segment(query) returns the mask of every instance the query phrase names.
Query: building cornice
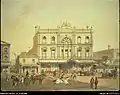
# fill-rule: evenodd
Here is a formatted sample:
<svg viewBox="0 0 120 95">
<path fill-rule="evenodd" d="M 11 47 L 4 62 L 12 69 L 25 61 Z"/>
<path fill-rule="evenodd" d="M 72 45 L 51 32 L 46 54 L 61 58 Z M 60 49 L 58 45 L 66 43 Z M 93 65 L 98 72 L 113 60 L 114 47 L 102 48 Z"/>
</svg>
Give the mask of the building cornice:
<svg viewBox="0 0 120 95">
<path fill-rule="evenodd" d="M 10 44 L 4 41 L 1 41 L 2 46 L 3 44 L 10 45 Z"/>
<path fill-rule="evenodd" d="M 37 44 L 41 46 L 42 45 L 53 45 L 51 46 L 56 45 L 62 45 L 64 44 Z M 66 44 L 69 45 L 91 45 L 91 43 L 87 44 Z M 63 45 L 65 46 L 65 44 Z"/>
<path fill-rule="evenodd" d="M 59 34 L 57 33 L 62 34 L 67 34 L 65 33 L 70 34 L 75 34 L 73 33 L 78 34 L 83 34 L 94 33 L 92 32 L 59 32 L 55 31 L 57 32 L 37 32 L 37 34 Z"/>
</svg>

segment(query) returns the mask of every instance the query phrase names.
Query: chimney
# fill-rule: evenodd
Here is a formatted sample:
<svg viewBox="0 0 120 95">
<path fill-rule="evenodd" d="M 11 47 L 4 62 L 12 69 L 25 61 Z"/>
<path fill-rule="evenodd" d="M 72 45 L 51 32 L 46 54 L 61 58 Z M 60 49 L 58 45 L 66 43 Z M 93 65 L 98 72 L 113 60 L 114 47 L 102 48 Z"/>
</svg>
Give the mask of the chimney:
<svg viewBox="0 0 120 95">
<path fill-rule="evenodd" d="M 108 46 L 108 50 L 109 50 L 111 46 L 109 44 Z"/>
</svg>

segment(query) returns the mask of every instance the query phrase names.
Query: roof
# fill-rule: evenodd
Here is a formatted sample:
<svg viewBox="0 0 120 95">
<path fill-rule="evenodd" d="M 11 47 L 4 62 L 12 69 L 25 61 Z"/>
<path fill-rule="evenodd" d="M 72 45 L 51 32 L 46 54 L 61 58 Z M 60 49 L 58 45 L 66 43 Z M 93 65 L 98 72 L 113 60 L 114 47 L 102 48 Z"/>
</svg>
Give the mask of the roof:
<svg viewBox="0 0 120 95">
<path fill-rule="evenodd" d="M 4 41 L 1 41 L 1 44 L 6 44 L 10 45 L 10 44 Z"/>
<path fill-rule="evenodd" d="M 112 48 L 113 49 L 109 49 L 97 51 L 96 51 L 92 53 L 96 53 L 108 51 L 120 50 L 120 49 L 116 49 Z"/>
<path fill-rule="evenodd" d="M 23 51 L 20 55 L 20 58 L 37 58 L 39 57 L 35 54 L 31 54 L 24 52 Z"/>
<path fill-rule="evenodd" d="M 115 49 L 105 49 L 107 50 L 102 50 L 94 52 L 93 53 L 105 52 L 106 51 L 113 51 Z"/>
</svg>

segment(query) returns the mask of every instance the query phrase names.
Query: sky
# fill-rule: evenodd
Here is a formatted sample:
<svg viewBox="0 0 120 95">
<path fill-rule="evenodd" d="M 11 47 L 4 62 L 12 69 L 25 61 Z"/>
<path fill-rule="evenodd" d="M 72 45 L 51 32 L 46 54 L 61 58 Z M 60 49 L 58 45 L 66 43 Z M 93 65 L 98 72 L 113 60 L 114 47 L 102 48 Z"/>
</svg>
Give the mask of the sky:
<svg viewBox="0 0 120 95">
<path fill-rule="evenodd" d="M 93 51 L 98 51 L 102 50 L 107 49 L 108 45 L 111 45 L 111 48 L 118 48 L 119 36 L 118 38 L 119 32 L 119 0 L 1 0 L 1 40 L 5 41 L 11 44 L 11 49 L 10 53 L 11 55 L 11 59 L 14 58 L 13 52 L 17 54 L 19 54 L 22 52 L 26 51 L 27 52 L 31 47 L 32 49 L 33 41 L 33 37 L 35 34 L 35 28 L 34 30 L 35 25 L 39 25 L 42 28 L 55 28 L 63 22 L 67 22 L 71 23 L 72 26 L 76 26 L 76 28 L 83 28 L 87 26 L 92 26 L 94 31 L 93 36 L 93 42 L 94 46 L 93 47 Z"/>
</svg>

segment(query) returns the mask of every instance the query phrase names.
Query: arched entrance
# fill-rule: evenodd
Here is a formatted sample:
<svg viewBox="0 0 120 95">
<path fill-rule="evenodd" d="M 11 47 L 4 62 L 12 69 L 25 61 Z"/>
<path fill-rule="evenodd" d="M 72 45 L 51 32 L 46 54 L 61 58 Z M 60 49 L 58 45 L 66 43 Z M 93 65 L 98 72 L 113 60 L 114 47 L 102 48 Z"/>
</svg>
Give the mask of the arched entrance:
<svg viewBox="0 0 120 95">
<path fill-rule="evenodd" d="M 64 59 L 68 59 L 67 60 L 71 58 L 72 46 L 72 40 L 66 36 L 67 37 L 63 38 L 61 42 L 62 44 L 61 52 Z"/>
<path fill-rule="evenodd" d="M 59 68 L 62 69 L 67 70 L 65 69 L 69 70 L 67 69 L 72 69 L 76 64 L 76 62 L 74 60 L 70 59 L 69 60 L 68 59 L 66 63 L 59 64 Z"/>
</svg>

